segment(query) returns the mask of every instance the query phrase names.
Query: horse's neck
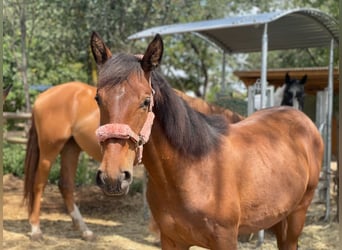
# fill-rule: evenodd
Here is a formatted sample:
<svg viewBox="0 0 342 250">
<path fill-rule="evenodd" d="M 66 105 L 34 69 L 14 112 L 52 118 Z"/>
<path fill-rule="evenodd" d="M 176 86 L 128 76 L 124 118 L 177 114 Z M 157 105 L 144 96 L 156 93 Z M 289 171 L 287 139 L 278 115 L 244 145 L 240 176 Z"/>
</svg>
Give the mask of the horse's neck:
<svg viewBox="0 0 342 250">
<path fill-rule="evenodd" d="M 155 120 L 149 141 L 144 147 L 143 152 L 143 162 L 146 168 L 150 175 L 155 177 L 161 180 L 165 179 L 165 173 L 164 168 L 167 168 L 169 164 L 174 161 L 175 155 L 172 150 L 171 146 L 166 139 L 161 128 L 156 120 Z"/>
<path fill-rule="evenodd" d="M 152 183 L 159 188 L 164 189 L 164 192 L 169 192 L 170 186 L 172 186 L 171 190 L 175 191 L 178 185 L 179 178 L 175 177 L 181 173 L 178 169 L 185 165 L 186 160 L 181 155 L 169 142 L 164 134 L 163 130 L 156 119 L 155 120 L 149 141 L 144 147 L 143 152 L 143 157 L 142 161 L 147 171 Z"/>
<path fill-rule="evenodd" d="M 280 106 L 282 101 L 286 85 L 284 83 L 282 86 L 278 87 L 274 93 L 274 106 Z"/>
</svg>

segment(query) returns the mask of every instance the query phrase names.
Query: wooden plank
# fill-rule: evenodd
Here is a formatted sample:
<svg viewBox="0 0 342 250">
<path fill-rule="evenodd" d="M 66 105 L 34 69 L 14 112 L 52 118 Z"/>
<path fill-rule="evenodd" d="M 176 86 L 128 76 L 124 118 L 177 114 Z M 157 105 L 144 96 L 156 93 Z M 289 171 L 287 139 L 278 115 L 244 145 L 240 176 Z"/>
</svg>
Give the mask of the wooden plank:
<svg viewBox="0 0 342 250">
<path fill-rule="evenodd" d="M 26 144 L 28 140 L 27 138 L 13 137 L 8 137 L 4 138 L 5 140 L 11 143 Z"/>
<path fill-rule="evenodd" d="M 32 115 L 31 113 L 19 112 L 3 112 L 3 117 L 6 119 L 31 119 Z"/>
</svg>

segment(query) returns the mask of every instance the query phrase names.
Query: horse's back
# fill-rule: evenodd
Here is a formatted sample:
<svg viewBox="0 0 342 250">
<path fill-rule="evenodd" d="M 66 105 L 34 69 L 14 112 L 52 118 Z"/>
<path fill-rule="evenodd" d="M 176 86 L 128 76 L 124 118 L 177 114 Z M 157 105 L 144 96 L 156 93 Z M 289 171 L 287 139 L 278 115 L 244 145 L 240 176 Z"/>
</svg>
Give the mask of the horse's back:
<svg viewBox="0 0 342 250">
<path fill-rule="evenodd" d="M 61 103 L 67 104 L 73 101 L 71 98 L 75 97 L 76 94 L 80 95 L 90 95 L 95 96 L 96 88 L 85 83 L 74 81 L 76 82 L 69 82 L 60 84 L 52 87 L 40 94 L 37 98 L 34 104 L 34 109 L 39 108 L 43 106 L 48 106 L 50 107 L 57 106 L 61 107 Z"/>
<path fill-rule="evenodd" d="M 212 104 L 210 104 L 204 100 L 200 98 L 198 98 L 192 97 L 181 91 L 176 89 L 174 89 L 177 95 L 187 102 L 189 105 L 191 107 L 197 111 L 198 111 L 204 114 L 219 114 L 224 116 L 229 122 L 230 123 L 235 123 L 240 121 L 244 119 L 244 117 L 237 113 L 232 111 L 232 110 L 224 108 L 223 107 Z"/>
<path fill-rule="evenodd" d="M 257 147 L 268 149 L 269 153 L 281 156 L 283 152 L 285 155 L 290 152 L 298 156 L 300 154 L 304 157 L 310 166 L 310 168 L 318 168 L 320 171 L 321 162 L 323 155 L 323 140 L 317 128 L 310 118 L 302 112 L 294 108 L 286 106 L 279 106 L 258 111 L 254 113 L 241 122 L 230 125 L 231 130 L 229 134 L 241 143 L 247 145 L 249 145 L 257 149 Z"/>
</svg>

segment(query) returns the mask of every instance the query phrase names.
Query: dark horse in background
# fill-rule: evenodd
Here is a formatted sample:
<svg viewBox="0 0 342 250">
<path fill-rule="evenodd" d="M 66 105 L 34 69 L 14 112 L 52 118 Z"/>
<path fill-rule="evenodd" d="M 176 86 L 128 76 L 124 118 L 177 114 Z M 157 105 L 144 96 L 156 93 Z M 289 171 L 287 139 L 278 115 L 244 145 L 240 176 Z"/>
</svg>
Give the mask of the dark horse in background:
<svg viewBox="0 0 342 250">
<path fill-rule="evenodd" d="M 304 97 L 305 95 L 304 86 L 307 80 L 307 75 L 304 75 L 300 80 L 291 78 L 288 72 L 285 77 L 285 83 L 281 88 L 283 89 L 282 98 L 280 105 L 292 106 L 297 109 L 302 110 L 303 110 L 304 106 Z"/>
<path fill-rule="evenodd" d="M 307 80 L 307 75 L 304 75 L 300 80 L 293 78 L 290 77 L 289 73 L 286 73 L 285 77 L 285 81 L 283 85 L 277 88 L 274 93 L 274 106 L 291 106 L 302 111 L 303 111 L 304 105 L 304 101 L 305 93 L 304 86 Z M 260 110 L 261 103 L 261 95 L 257 93 L 254 97 L 255 107 L 258 110 Z"/>
<path fill-rule="evenodd" d="M 57 156 L 61 155 L 61 163 L 59 187 L 61 193 L 68 212 L 72 219 L 74 225 L 81 233 L 83 239 L 90 240 L 94 238 L 94 234 L 85 223 L 79 210 L 74 200 L 74 184 L 78 161 L 81 151 L 84 151 L 99 163 L 102 159 L 101 149 L 95 135 L 95 131 L 98 127 L 100 123 L 100 114 L 94 98 L 96 91 L 95 87 L 79 82 L 68 82 L 51 88 L 38 96 L 34 104 L 32 111 L 32 124 L 26 149 L 25 171 L 24 188 L 24 198 L 27 202 L 29 219 L 31 226 L 31 240 L 39 240 L 42 236 L 39 217 L 41 204 L 41 200 L 51 167 Z M 188 102 L 191 107 L 204 113 L 218 113 L 223 114 L 226 118 L 232 122 L 239 122 L 243 117 L 229 110 L 213 105 L 207 103 L 201 99 L 189 97 L 180 91 L 174 90 L 176 94 Z"/>
<path fill-rule="evenodd" d="M 133 55 L 121 53 L 113 55 L 97 33 L 93 33 L 91 40 L 92 51 L 99 68 L 99 80 L 96 98 L 100 111 L 100 126 L 96 132 L 103 151 L 103 157 L 96 179 L 104 194 L 110 196 L 119 196 L 127 194 L 133 175 L 133 166 L 139 162 L 141 157 L 149 176 L 147 198 L 151 211 L 160 231 L 162 249 L 172 249 L 183 250 L 195 245 L 215 250 L 237 249 L 238 234 L 245 234 L 264 229 L 270 229 L 275 233 L 279 249 L 293 250 L 297 248 L 298 240 L 304 226 L 306 213 L 314 194 L 319 178 L 323 153 L 323 141 L 314 123 L 303 113 L 291 107 L 280 107 L 264 109 L 237 123 L 231 124 L 222 116 L 209 116 L 195 111 L 177 96 L 162 75 L 154 69 L 160 64 L 163 52 L 163 42 L 158 34 L 148 46 L 141 60 Z"/>
</svg>

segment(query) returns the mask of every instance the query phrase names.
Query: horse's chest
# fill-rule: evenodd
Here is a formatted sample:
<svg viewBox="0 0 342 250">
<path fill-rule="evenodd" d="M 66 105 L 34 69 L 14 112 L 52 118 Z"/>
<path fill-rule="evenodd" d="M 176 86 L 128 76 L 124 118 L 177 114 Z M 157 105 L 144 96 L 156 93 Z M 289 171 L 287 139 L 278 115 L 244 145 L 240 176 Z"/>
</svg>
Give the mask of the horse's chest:
<svg viewBox="0 0 342 250">
<path fill-rule="evenodd" d="M 211 211 L 207 211 L 208 206 L 203 201 L 204 199 L 197 199 L 193 198 L 185 201 L 179 197 L 175 197 L 170 193 L 165 194 L 158 200 L 154 197 L 149 197 L 149 203 L 154 217 L 162 233 L 174 240 L 181 242 L 190 242 L 195 245 L 206 246 L 211 238 L 215 237 L 215 223 L 212 218 L 216 215 L 212 214 L 213 209 L 208 209 Z"/>
<path fill-rule="evenodd" d="M 183 211 L 181 212 L 176 209 L 163 209 L 164 213 L 159 213 L 156 218 L 157 219 L 162 233 L 166 235 L 170 238 L 176 241 L 181 242 L 190 242 L 194 245 L 204 246 L 207 244 L 206 240 L 211 233 L 208 229 L 206 225 L 208 220 L 204 217 L 199 216 L 195 213 L 192 214 L 188 212 Z"/>
</svg>

